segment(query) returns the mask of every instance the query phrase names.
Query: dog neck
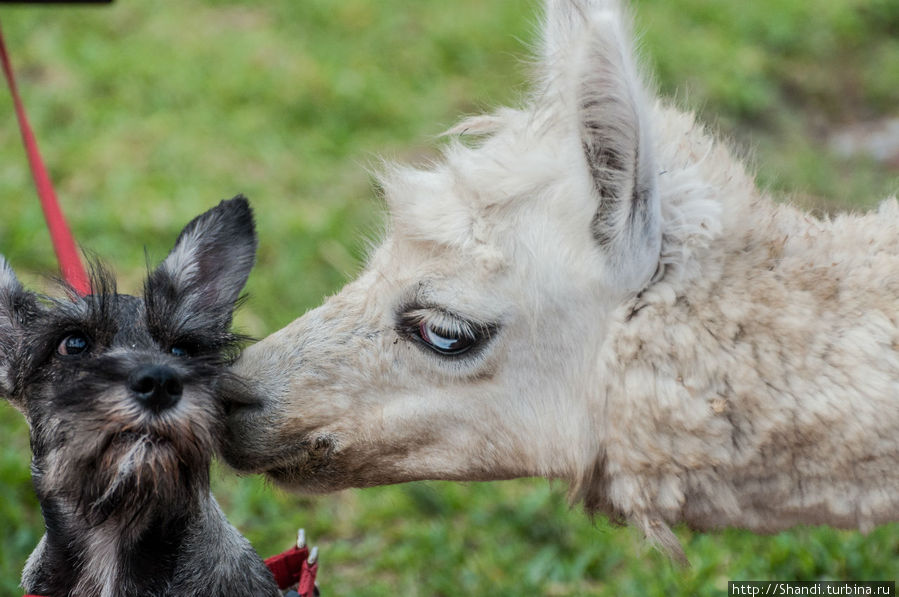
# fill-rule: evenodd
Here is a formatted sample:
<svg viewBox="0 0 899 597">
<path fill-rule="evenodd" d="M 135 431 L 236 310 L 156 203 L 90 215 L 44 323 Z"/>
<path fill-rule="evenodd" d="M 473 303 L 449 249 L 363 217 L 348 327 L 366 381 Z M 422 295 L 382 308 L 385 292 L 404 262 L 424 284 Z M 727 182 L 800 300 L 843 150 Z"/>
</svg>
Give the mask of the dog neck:
<svg viewBox="0 0 899 597">
<path fill-rule="evenodd" d="M 32 592 L 50 596 L 75 595 L 95 595 L 99 596 L 163 594 L 179 572 L 185 545 L 195 534 L 204 532 L 209 525 L 217 522 L 216 518 L 204 515 L 206 510 L 212 509 L 212 499 L 207 490 L 197 493 L 189 503 L 181 503 L 176 506 L 165 504 L 144 504 L 138 512 L 128 511 L 114 512 L 100 520 L 85 515 L 83 509 L 63 499 L 49 498 L 41 501 L 47 532 L 38 547 L 29 559 L 22 582 Z"/>
<path fill-rule="evenodd" d="M 101 597 L 134 597 L 152 595 L 160 597 L 219 596 L 273 597 L 281 595 L 271 574 L 247 540 L 229 523 L 208 489 L 197 492 L 193 501 L 176 506 L 159 507 L 141 519 L 141 524 L 123 531 L 120 519 L 110 519 L 89 528 L 69 505 L 49 500 L 41 500 L 47 531 L 29 559 L 23 575 L 23 586 L 32 594 L 59 597 L 90 595 Z"/>
</svg>

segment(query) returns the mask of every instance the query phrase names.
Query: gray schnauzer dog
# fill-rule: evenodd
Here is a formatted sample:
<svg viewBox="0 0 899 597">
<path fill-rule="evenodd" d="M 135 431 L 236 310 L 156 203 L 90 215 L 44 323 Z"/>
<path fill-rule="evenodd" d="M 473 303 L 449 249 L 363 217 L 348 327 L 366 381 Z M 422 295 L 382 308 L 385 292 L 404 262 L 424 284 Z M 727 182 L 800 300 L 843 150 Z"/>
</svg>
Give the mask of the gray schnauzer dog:
<svg viewBox="0 0 899 597">
<path fill-rule="evenodd" d="M 142 298 L 117 293 L 114 278 L 97 264 L 92 269 L 92 294 L 81 298 L 68 288 L 68 298 L 50 299 L 24 289 L 5 260 L 0 256 L 0 391 L 26 418 L 30 427 L 33 479 L 47 531 L 26 564 L 22 582 L 28 593 L 53 596 L 280 596 L 271 574 L 249 544 L 226 519 L 210 492 L 209 464 L 221 436 L 226 407 L 217 391 L 241 338 L 230 331 L 233 312 L 253 264 L 257 242 L 252 212 L 246 199 L 238 195 L 201 215 L 185 226 L 168 257 L 147 277 Z"/>
</svg>

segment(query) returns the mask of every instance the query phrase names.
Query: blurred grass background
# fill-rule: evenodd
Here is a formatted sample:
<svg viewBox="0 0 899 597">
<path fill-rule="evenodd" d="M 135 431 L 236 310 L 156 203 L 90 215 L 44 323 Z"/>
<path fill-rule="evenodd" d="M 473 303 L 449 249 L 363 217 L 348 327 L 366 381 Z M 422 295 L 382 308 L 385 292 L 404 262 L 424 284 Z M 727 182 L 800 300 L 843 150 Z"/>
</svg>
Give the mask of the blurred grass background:
<svg viewBox="0 0 899 597">
<path fill-rule="evenodd" d="M 153 264 L 165 255 L 184 223 L 219 200 L 244 191 L 255 203 L 261 240 L 259 260 L 249 283 L 250 300 L 237 319 L 240 329 L 261 338 L 316 305 L 357 272 L 368 240 L 378 236 L 384 217 L 364 168 L 380 156 L 413 161 L 435 155 L 436 136 L 462 115 L 517 101 L 525 91 L 527 45 L 534 39 L 535 1 L 427 0 L 313 0 L 120 2 L 106 8 L 0 6 L 0 17 L 37 136 L 78 241 L 104 258 L 119 274 L 123 291 L 137 292 L 146 269 L 145 248 Z M 702 535 L 679 529 L 693 567 L 682 572 L 642 545 L 636 532 L 590 521 L 566 504 L 563 488 L 539 479 L 487 484 L 422 483 L 313 497 L 285 495 L 256 478 L 238 478 L 219 465 L 214 490 L 230 518 L 265 556 L 286 548 L 301 525 L 322 548 L 321 584 L 325 595 L 724 595 L 728 579 L 896 579 L 899 568 L 899 525 L 886 525 L 868 534 L 807 527 L 765 538 L 734 530 Z M 833 134 L 859 122 L 880 123 L 899 115 L 899 3 L 894 0 L 638 0 L 635 5 L 644 52 L 663 93 L 689 107 L 753 158 L 762 185 L 818 209 L 865 208 L 899 189 L 899 159 L 838 155 L 828 147 Z M 42 289 L 56 268 L 6 92 L 0 94 L 0 248 L 26 283 Z M 40 514 L 30 486 L 27 429 L 19 413 L 0 403 L 0 595 L 16 595 L 21 566 L 43 532 Z"/>
</svg>

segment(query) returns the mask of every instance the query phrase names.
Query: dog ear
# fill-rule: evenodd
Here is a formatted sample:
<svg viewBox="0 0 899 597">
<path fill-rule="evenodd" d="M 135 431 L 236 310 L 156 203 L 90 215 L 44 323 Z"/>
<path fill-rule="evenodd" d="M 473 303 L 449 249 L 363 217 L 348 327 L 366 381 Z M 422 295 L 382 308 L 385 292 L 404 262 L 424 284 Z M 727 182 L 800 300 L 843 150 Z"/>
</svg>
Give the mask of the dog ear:
<svg viewBox="0 0 899 597">
<path fill-rule="evenodd" d="M 593 236 L 609 260 L 614 285 L 629 291 L 640 291 L 649 281 L 658 266 L 661 243 L 661 213 L 645 87 L 637 69 L 627 17 L 615 0 L 548 0 L 542 47 L 545 83 L 550 101 L 561 103 L 566 114 L 576 114 L 578 137 L 584 156 L 584 163 L 598 205 L 590 224 Z"/>
<path fill-rule="evenodd" d="M 16 387 L 14 365 L 18 357 L 18 353 L 23 341 L 27 322 L 36 312 L 38 307 L 36 296 L 24 289 L 4 257 L 0 254 L 0 396 L 9 397 L 15 406 L 19 406 L 14 395 Z"/>
<path fill-rule="evenodd" d="M 168 256 L 148 278 L 145 293 L 148 304 L 162 301 L 176 303 L 188 313 L 218 315 L 218 324 L 229 326 L 232 312 L 254 264 L 257 242 L 253 214 L 247 198 L 239 195 L 232 199 L 226 200 L 192 220 L 181 232 Z"/>
</svg>

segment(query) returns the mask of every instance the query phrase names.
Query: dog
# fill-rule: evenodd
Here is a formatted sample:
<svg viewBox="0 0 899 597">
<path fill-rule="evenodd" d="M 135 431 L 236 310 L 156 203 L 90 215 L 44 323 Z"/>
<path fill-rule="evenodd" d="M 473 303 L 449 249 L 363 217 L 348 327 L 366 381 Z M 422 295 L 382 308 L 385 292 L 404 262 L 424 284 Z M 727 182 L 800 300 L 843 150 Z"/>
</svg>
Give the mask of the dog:
<svg viewBox="0 0 899 597">
<path fill-rule="evenodd" d="M 81 297 L 67 287 L 68 298 L 48 298 L 24 289 L 6 260 L 0 255 L 0 392 L 28 419 L 32 452 L 32 476 L 47 530 L 26 564 L 21 583 L 29 593 L 52 596 L 273 596 L 281 594 L 270 572 L 245 538 L 228 522 L 210 492 L 210 462 L 223 431 L 225 406 L 216 391 L 242 338 L 230 331 L 233 313 L 255 259 L 257 241 L 252 210 L 246 198 L 237 195 L 197 217 L 184 228 L 168 256 L 145 280 L 143 297 L 117 293 L 114 277 L 97 262 L 92 266 L 92 294 Z"/>
</svg>

